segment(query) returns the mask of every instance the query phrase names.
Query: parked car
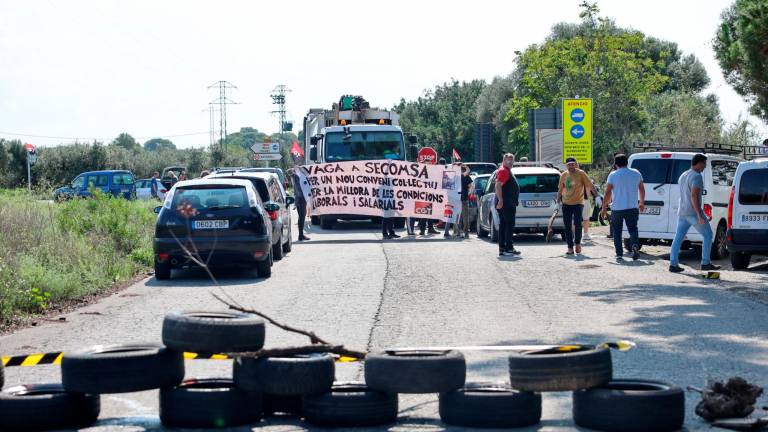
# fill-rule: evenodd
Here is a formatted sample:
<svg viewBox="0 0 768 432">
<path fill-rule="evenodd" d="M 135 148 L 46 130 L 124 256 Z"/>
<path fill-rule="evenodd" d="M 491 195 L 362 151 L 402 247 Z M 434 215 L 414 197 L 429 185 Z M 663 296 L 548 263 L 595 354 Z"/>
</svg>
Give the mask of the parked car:
<svg viewBox="0 0 768 432">
<path fill-rule="evenodd" d="M 746 162 L 743 162 L 738 166 L 730 194 L 727 216 L 728 228 L 726 235 L 727 247 L 730 254 L 731 263 L 734 269 L 744 269 L 748 268 L 752 255 L 757 254 L 768 255 L 768 158 L 762 158 Z"/>
<path fill-rule="evenodd" d="M 264 172 L 254 172 L 242 170 L 229 172 L 224 171 L 205 177 L 211 179 L 222 178 L 247 180 L 251 182 L 259 194 L 261 200 L 265 203 L 275 204 L 277 209 L 274 213 L 270 211 L 269 215 L 273 222 L 272 226 L 273 232 L 273 259 L 278 260 L 282 259 L 283 255 L 290 252 L 292 248 L 292 219 L 290 205 L 294 203 L 294 198 L 287 194 L 276 174 Z"/>
<path fill-rule="evenodd" d="M 678 183 L 679 176 L 690 168 L 694 152 L 654 151 L 656 152 L 635 153 L 629 157 L 629 167 L 636 169 L 642 174 L 645 187 L 645 210 L 639 217 L 638 228 L 641 244 L 656 243 L 671 243 L 675 236 L 677 225 L 680 190 Z M 740 158 L 723 154 L 707 154 L 707 166 L 702 173 L 704 181 L 703 200 L 703 208 L 714 234 L 711 258 L 715 259 L 724 258 L 728 253 L 726 242 L 728 199 Z M 693 227 L 685 237 L 684 249 L 693 242 L 702 242 L 702 236 Z M 627 247 L 629 235 L 625 228 L 623 235 Z"/>
<path fill-rule="evenodd" d="M 480 197 L 482 196 L 489 180 L 491 176 L 490 174 L 484 174 L 482 175 L 476 175 L 472 176 L 473 182 L 473 190 L 470 191 L 468 204 L 469 210 L 469 222 L 472 230 L 476 230 L 476 226 L 478 217 L 478 210 Z"/>
<path fill-rule="evenodd" d="M 246 172 L 265 172 L 272 173 L 277 175 L 281 183 L 286 191 L 289 187 L 289 184 L 287 180 L 286 176 L 282 169 L 277 167 L 256 167 L 254 168 L 245 168 L 239 171 Z"/>
<path fill-rule="evenodd" d="M 172 269 L 196 265 L 184 249 L 196 252 L 198 259 L 212 266 L 223 264 L 238 264 L 255 267 L 260 277 L 270 277 L 273 260 L 273 221 L 270 214 L 279 211 L 275 203 L 263 203 L 253 184 L 249 180 L 233 179 L 198 179 L 177 182 L 167 195 L 163 205 L 154 209 L 158 214 L 153 242 L 155 275 L 158 280 L 170 279 Z"/>
<path fill-rule="evenodd" d="M 136 180 L 135 184 L 136 186 L 136 197 L 139 199 L 148 199 L 152 198 L 151 191 L 151 184 L 154 179 L 144 179 Z"/>
<path fill-rule="evenodd" d="M 127 199 L 132 199 L 136 198 L 136 189 L 134 177 L 130 171 L 120 170 L 104 170 L 98 171 L 86 172 L 78 175 L 69 185 L 54 190 L 53 195 L 54 200 L 59 201 L 65 200 L 77 197 L 90 197 L 92 189 L 99 189 L 103 193 Z"/>
<path fill-rule="evenodd" d="M 553 167 L 542 165 L 526 165 L 510 169 L 519 183 L 520 191 L 519 203 L 516 210 L 515 233 L 539 233 L 546 234 L 550 218 L 558 206 L 556 202 L 560 171 Z M 479 237 L 486 237 L 490 234 L 492 242 L 498 241 L 498 214 L 495 208 L 495 191 L 496 171 L 489 178 L 483 195 L 480 199 L 477 227 L 477 233 Z M 555 232 L 562 235 L 563 227 L 562 216 L 559 214 L 554 224 Z"/>
<path fill-rule="evenodd" d="M 468 166 L 471 174 L 480 175 L 492 174 L 497 170 L 498 166 L 492 163 L 474 162 L 467 162 L 463 164 Z"/>
</svg>

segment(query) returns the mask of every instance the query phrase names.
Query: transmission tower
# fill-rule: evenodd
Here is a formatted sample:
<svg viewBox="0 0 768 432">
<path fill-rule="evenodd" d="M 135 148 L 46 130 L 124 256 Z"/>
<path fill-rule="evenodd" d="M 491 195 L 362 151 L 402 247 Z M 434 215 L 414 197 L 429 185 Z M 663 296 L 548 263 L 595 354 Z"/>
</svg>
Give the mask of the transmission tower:
<svg viewBox="0 0 768 432">
<path fill-rule="evenodd" d="M 207 88 L 219 88 L 219 98 L 209 103 L 209 105 L 219 105 L 220 143 L 223 152 L 227 137 L 226 106 L 230 104 L 238 104 L 226 97 L 226 89 L 236 89 L 236 86 L 226 81 L 218 81 Z M 213 115 L 211 111 L 211 116 Z"/>
<path fill-rule="evenodd" d="M 271 95 L 270 95 L 273 101 L 273 104 L 278 106 L 277 110 L 270 112 L 274 115 L 278 115 L 279 121 L 279 130 L 280 136 L 282 141 L 284 141 L 284 130 L 286 119 L 286 114 L 287 112 L 285 107 L 286 103 L 286 93 L 292 91 L 284 85 L 279 85 L 273 89 Z"/>
<path fill-rule="evenodd" d="M 215 118 L 214 113 L 218 111 L 215 106 L 211 102 L 206 109 L 202 110 L 204 112 L 208 111 L 209 115 L 209 143 L 212 148 L 216 142 L 215 133 Z"/>
</svg>

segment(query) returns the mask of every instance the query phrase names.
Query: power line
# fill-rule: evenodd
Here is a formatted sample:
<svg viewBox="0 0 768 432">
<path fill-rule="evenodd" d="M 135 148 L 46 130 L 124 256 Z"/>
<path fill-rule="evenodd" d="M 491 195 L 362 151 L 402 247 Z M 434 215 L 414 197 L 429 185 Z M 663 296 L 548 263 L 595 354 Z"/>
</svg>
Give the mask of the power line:
<svg viewBox="0 0 768 432">
<path fill-rule="evenodd" d="M 270 111 L 272 115 L 277 114 L 279 119 L 279 128 L 280 140 L 282 141 L 281 145 L 286 144 L 284 135 L 286 123 L 286 93 L 292 91 L 282 84 L 275 87 L 272 91 L 271 97 L 274 105 L 278 105 L 278 109 L 274 111 Z M 268 166 L 269 162 L 267 162 Z"/>
<path fill-rule="evenodd" d="M 219 98 L 209 103 L 209 105 L 215 104 L 219 105 L 220 123 L 220 142 L 223 151 L 227 136 L 226 106 L 230 104 L 238 104 L 226 97 L 226 89 L 236 89 L 237 87 L 233 84 L 223 80 L 220 80 L 207 88 L 219 88 Z"/>
</svg>

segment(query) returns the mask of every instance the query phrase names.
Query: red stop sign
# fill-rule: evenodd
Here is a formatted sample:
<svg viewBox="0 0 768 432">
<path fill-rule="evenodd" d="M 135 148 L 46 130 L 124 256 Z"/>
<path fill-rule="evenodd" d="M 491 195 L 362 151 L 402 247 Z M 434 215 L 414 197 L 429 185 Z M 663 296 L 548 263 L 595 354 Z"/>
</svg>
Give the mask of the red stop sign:
<svg viewBox="0 0 768 432">
<path fill-rule="evenodd" d="M 25 143 L 24 146 L 27 152 L 31 153 L 35 151 L 36 149 L 35 145 L 34 145 L 30 143 Z"/>
<path fill-rule="evenodd" d="M 437 152 L 433 148 L 429 147 L 424 147 L 419 150 L 417 157 L 417 162 L 425 164 L 431 164 L 433 165 L 437 163 Z"/>
</svg>

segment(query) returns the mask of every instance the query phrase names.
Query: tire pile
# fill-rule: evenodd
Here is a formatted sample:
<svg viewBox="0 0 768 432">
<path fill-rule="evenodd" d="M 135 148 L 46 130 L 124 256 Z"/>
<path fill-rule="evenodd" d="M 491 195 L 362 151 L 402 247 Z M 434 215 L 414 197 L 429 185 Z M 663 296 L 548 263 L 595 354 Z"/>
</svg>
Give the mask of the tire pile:
<svg viewBox="0 0 768 432">
<path fill-rule="evenodd" d="M 578 426 L 605 431 L 672 431 L 681 429 L 684 421 L 684 396 L 681 388 L 655 381 L 614 379 L 610 349 L 584 346 L 569 352 L 547 350 L 510 354 L 509 359 L 509 382 L 466 383 L 466 360 L 459 351 L 383 351 L 370 353 L 365 357 L 364 382 L 335 382 L 335 360 L 329 353 L 263 358 L 239 357 L 235 359 L 231 378 L 184 379 L 184 352 L 209 353 L 237 353 L 258 351 L 264 344 L 265 326 L 263 320 L 253 315 L 230 312 L 185 312 L 168 314 L 163 322 L 162 344 L 100 346 L 65 354 L 61 365 L 62 383 L 18 386 L 0 393 L 0 430 L 43 430 L 87 427 L 98 419 L 100 408 L 100 395 L 160 389 L 160 420 L 166 427 L 215 428 L 255 424 L 263 417 L 278 413 L 299 416 L 311 424 L 328 427 L 357 427 L 395 424 L 398 414 L 398 394 L 438 393 L 440 420 L 449 425 L 484 428 L 511 428 L 536 425 L 541 419 L 542 392 L 573 391 L 573 418 Z M 0 388 L 3 383 L 3 371 L 0 365 Z"/>
</svg>

